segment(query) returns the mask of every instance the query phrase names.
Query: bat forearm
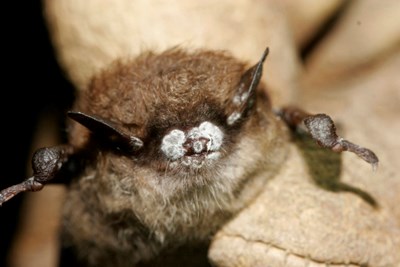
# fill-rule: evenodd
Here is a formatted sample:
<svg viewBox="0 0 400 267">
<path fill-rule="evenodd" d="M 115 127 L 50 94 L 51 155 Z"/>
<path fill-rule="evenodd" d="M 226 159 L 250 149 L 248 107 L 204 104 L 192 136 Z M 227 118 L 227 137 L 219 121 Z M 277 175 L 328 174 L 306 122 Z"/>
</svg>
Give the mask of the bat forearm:
<svg viewBox="0 0 400 267">
<path fill-rule="evenodd" d="M 277 113 L 285 122 L 289 127 L 296 131 L 300 130 L 309 133 L 314 140 L 322 147 L 330 149 L 336 152 L 348 151 L 354 153 L 365 161 L 371 164 L 374 169 L 377 167 L 379 160 L 373 151 L 355 144 L 337 135 L 336 131 L 336 127 L 331 117 L 325 114 L 318 114 L 312 115 L 296 107 L 288 107 L 280 109 Z"/>
</svg>

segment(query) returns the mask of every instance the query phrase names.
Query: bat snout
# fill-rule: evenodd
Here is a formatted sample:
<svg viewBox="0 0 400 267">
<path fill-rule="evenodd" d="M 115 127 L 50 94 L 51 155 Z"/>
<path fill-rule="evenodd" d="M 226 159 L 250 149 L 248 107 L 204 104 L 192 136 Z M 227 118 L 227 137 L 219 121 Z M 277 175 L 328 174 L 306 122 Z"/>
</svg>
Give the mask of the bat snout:
<svg viewBox="0 0 400 267">
<path fill-rule="evenodd" d="M 184 166 L 199 168 L 203 165 L 205 161 L 213 161 L 219 158 L 221 154 L 219 151 L 222 145 L 224 135 L 220 128 L 207 120 L 199 125 L 188 130 L 184 131 L 178 129 L 174 129 L 164 136 L 161 145 L 161 150 L 168 160 L 173 162 L 178 161 Z"/>
<path fill-rule="evenodd" d="M 185 156 L 191 156 L 197 154 L 201 154 L 206 153 L 209 149 L 209 145 L 210 139 L 206 137 L 202 137 L 198 138 L 188 138 L 184 144 L 183 145 L 183 146 L 185 150 L 186 151 Z"/>
</svg>

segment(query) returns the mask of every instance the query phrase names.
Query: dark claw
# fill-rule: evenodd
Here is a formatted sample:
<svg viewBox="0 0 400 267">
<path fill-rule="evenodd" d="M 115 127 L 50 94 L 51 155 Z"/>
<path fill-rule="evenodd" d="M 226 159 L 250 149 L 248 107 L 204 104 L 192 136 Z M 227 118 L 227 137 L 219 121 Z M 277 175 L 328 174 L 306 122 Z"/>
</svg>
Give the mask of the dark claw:
<svg viewBox="0 0 400 267">
<path fill-rule="evenodd" d="M 29 178 L 21 183 L 12 186 L 0 191 L 0 206 L 4 203 L 9 200 L 16 195 L 22 192 L 29 191 L 38 191 L 42 189 L 44 185 L 53 179 L 67 160 L 72 153 L 74 149 L 70 146 L 55 146 L 57 147 L 44 148 L 38 149 L 34 154 L 32 160 L 32 168 L 34 173 L 33 177 Z"/>
<path fill-rule="evenodd" d="M 72 152 L 72 148 L 68 146 L 57 146 L 55 147 L 45 148 L 41 148 L 37 150 L 34 154 L 32 158 L 32 167 L 34 174 L 35 181 L 42 182 L 40 183 L 45 183 L 53 179 L 65 162 L 68 160 L 69 156 Z"/>
<path fill-rule="evenodd" d="M 320 146 L 328 148 L 333 148 L 336 144 L 338 140 L 338 137 L 336 133 L 336 128 L 332 119 L 328 116 L 324 114 L 319 114 L 315 115 L 310 115 L 304 119 L 304 123 L 312 137 L 312 138 L 316 140 Z"/>
<path fill-rule="evenodd" d="M 337 152 L 348 151 L 354 153 L 365 161 L 371 164 L 374 170 L 377 168 L 379 160 L 375 153 L 368 149 L 357 145 L 349 141 L 344 139 L 337 135 L 335 125 L 332 119 L 327 114 L 321 114 L 311 115 L 295 107 L 289 107 L 278 111 L 277 114 L 294 130 L 304 129 L 304 126 L 313 139 L 322 147 L 331 149 L 333 151 Z"/>
<path fill-rule="evenodd" d="M 368 149 L 357 145 L 351 142 L 340 137 L 336 133 L 336 128 L 332 119 L 328 116 L 324 114 L 318 114 L 316 115 L 310 115 L 304 119 L 304 123 L 309 131 L 313 139 L 315 139 L 320 146 L 328 148 L 336 152 L 348 151 L 354 153 L 365 161 L 371 164 L 374 170 L 377 168 L 379 160 L 375 153 Z"/>
</svg>

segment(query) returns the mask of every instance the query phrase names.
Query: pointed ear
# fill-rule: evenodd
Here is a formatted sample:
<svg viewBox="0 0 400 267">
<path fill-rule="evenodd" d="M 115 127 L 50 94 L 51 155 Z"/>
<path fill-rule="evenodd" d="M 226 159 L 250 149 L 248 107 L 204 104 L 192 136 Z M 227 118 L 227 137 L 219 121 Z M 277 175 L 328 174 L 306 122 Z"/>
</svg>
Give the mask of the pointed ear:
<svg viewBox="0 0 400 267">
<path fill-rule="evenodd" d="M 143 145 L 143 141 L 135 136 L 132 136 L 124 132 L 111 123 L 101 118 L 91 115 L 86 114 L 81 112 L 70 111 L 66 114 L 71 118 L 84 126 L 94 133 L 95 135 L 103 137 L 115 144 L 116 147 L 125 151 L 133 152 L 139 150 Z"/>
<path fill-rule="evenodd" d="M 227 125 L 233 125 L 243 117 L 254 104 L 254 100 L 256 93 L 256 89 L 259 84 L 262 74 L 263 64 L 269 52 L 269 48 L 267 47 L 258 63 L 249 69 L 243 74 L 239 83 L 237 89 L 236 93 L 232 100 L 233 108 L 227 119 Z"/>
</svg>

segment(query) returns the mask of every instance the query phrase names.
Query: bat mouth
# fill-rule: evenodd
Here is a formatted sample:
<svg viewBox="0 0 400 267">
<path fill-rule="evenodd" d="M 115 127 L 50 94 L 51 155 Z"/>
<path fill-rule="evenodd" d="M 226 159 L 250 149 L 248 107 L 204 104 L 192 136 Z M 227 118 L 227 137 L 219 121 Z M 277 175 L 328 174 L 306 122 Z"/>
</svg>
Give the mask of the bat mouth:
<svg viewBox="0 0 400 267">
<path fill-rule="evenodd" d="M 183 156 L 179 161 L 182 166 L 192 168 L 198 169 L 211 162 L 217 160 L 220 156 L 220 152 L 216 151 L 207 151 L 209 152 L 205 152 L 188 155 Z"/>
</svg>

